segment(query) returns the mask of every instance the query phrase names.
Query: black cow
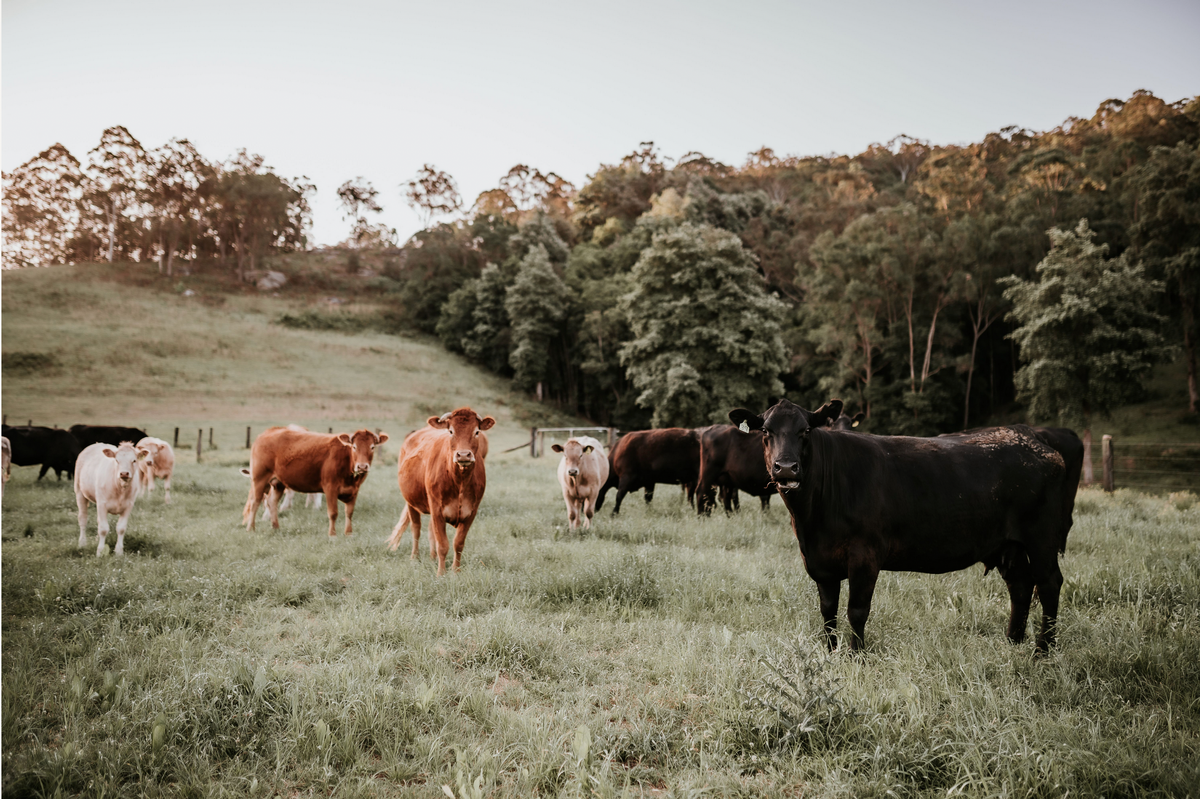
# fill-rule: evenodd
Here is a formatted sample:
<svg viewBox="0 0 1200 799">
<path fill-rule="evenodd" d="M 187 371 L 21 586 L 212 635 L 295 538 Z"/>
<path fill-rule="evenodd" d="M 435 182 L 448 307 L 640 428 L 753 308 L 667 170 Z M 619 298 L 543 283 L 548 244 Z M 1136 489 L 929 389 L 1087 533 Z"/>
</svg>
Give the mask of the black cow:
<svg viewBox="0 0 1200 799">
<path fill-rule="evenodd" d="M 699 514 L 710 514 L 714 503 L 715 488 L 721 488 L 721 500 L 727 513 L 732 512 L 739 490 L 760 498 L 764 511 L 769 507 L 770 498 L 775 492 L 774 484 L 765 467 L 760 434 L 742 432 L 739 428 L 728 425 L 714 425 L 700 430 L 700 468 L 698 477 L 696 506 Z"/>
<path fill-rule="evenodd" d="M 1073 494 L 1063 456 L 1040 440 L 1032 428 L 1020 425 L 928 438 L 833 433 L 822 428 L 841 412 L 841 400 L 832 400 L 813 413 L 783 399 L 760 416 L 741 408 L 730 412 L 731 420 L 761 431 L 764 461 L 790 513 L 806 570 L 817 584 L 829 647 L 836 646 L 836 616 L 842 579 L 849 580 L 848 616 L 852 628 L 851 649 L 860 649 L 879 570 L 944 573 L 982 562 L 987 570 L 998 568 L 1008 587 L 1012 609 L 1007 634 L 1014 643 L 1023 640 L 1035 586 L 1044 612 L 1036 649 L 1043 653 L 1052 646 L 1062 578 L 1057 556 L 1065 547 L 1067 494 Z"/>
<path fill-rule="evenodd" d="M 78 424 L 70 427 L 70 432 L 78 441 L 82 449 L 94 443 L 104 443 L 116 446 L 125 441 L 136 444 L 143 438 L 148 437 L 146 432 L 136 428 L 113 426 L 101 426 Z"/>
<path fill-rule="evenodd" d="M 827 424 L 827 428 L 837 431 L 850 431 L 857 427 L 865 418 L 865 414 L 860 412 L 852 416 L 848 416 L 843 412 L 838 417 Z"/>
<path fill-rule="evenodd" d="M 619 513 L 621 503 L 626 493 L 640 488 L 645 489 L 645 502 L 651 502 L 655 485 L 660 483 L 677 484 L 684 486 L 689 502 L 693 502 L 698 474 L 700 448 L 698 431 L 684 428 L 665 428 L 655 430 L 637 431 L 626 434 L 620 438 L 610 453 L 610 470 L 608 480 L 600 491 L 596 506 L 598 510 L 608 490 L 613 487 L 617 488 L 617 496 L 614 504 L 613 515 Z"/>
<path fill-rule="evenodd" d="M 74 477 L 76 460 L 82 448 L 76 439 L 66 430 L 35 426 L 13 426 L 3 425 L 3 436 L 9 438 L 12 454 L 12 463 L 19 466 L 42 465 L 38 477 L 39 481 L 51 469 L 55 470 L 57 477 L 60 481 L 64 471 L 70 479 Z"/>
</svg>

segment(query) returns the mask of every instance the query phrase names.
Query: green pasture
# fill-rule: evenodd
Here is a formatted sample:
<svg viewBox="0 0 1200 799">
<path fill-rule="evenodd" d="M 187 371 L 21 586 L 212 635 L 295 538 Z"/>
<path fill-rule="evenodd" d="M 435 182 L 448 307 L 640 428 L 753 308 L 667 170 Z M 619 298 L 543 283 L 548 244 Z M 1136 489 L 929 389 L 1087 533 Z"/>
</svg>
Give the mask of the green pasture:
<svg viewBox="0 0 1200 799">
<path fill-rule="evenodd" d="M 53 279 L 47 271 L 3 276 L 4 409 L 11 421 L 142 423 L 165 439 L 174 426 L 206 429 L 203 458 L 181 449 L 170 506 L 158 490 L 135 506 L 123 558 L 94 556 L 94 521 L 81 551 L 70 484 L 17 467 L 4 491 L 2 525 L 2 775 L 4 796 L 487 797 L 513 796 L 1176 797 L 1200 795 L 1200 505 L 1191 494 L 1152 498 L 1130 491 L 1082 491 L 1066 552 L 1058 647 L 1045 659 L 1004 639 L 1008 597 L 1000 576 L 973 569 L 941 576 L 889 573 L 880 576 L 863 655 L 823 652 L 815 586 L 806 575 L 780 501 L 764 514 L 747 498 L 739 515 L 697 518 L 676 488 L 660 486 L 651 505 L 632 495 L 616 519 L 604 507 L 590 532 L 569 533 L 553 459 L 499 451 L 527 439 L 528 424 L 569 423 L 428 343 L 371 332 L 344 334 L 284 329 L 271 321 L 305 299 L 235 296 L 205 304 L 150 286 Z M 418 563 L 383 546 L 403 507 L 394 476 L 399 436 L 430 414 L 466 403 L 500 419 L 488 462 L 488 492 L 466 545 L 464 570 L 437 579 L 428 554 L 428 523 Z M 245 427 L 291 421 L 319 427 L 379 426 L 393 434 L 359 496 L 353 538 L 328 539 L 324 513 L 293 506 L 277 530 L 241 528 Z M 12 353 L 48 354 L 58 365 L 10 368 Z M 147 354 L 148 346 L 178 340 L 186 352 L 170 357 Z M 61 291 L 60 324 L 47 325 L 45 307 Z M 172 309 L 167 328 L 146 318 L 159 305 Z"/>
</svg>

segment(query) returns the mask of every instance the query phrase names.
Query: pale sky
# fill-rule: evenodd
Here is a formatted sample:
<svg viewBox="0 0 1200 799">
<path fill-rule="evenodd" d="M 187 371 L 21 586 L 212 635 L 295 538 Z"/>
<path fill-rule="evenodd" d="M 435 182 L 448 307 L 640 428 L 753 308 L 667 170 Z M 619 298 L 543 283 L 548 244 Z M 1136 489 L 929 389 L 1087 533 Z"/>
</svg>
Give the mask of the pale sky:
<svg viewBox="0 0 1200 799">
<path fill-rule="evenodd" d="M 149 149 L 186 136 L 209 160 L 227 158 L 240 147 L 262 154 L 284 177 L 305 175 L 316 183 L 313 240 L 332 245 L 348 233 L 334 194 L 340 183 L 360 175 L 380 189 L 385 221 L 406 238 L 420 227 L 399 189 L 426 161 L 454 176 L 467 204 L 519 162 L 560 174 L 580 187 L 600 163 L 613 163 L 648 139 L 670 158 L 694 149 L 734 166 L 763 144 L 783 155 L 853 153 L 902 133 L 939 143 L 967 143 L 1010 124 L 1043 131 L 1071 116 L 1090 117 L 1100 102 L 1146 88 L 1169 102 L 1200 93 L 1200 2 L 1193 0 L 1030 2 L 654 2 L 349 2 L 263 1 L 3 0 L 0 63 L 0 161 L 7 172 L 58 141 L 83 162 L 105 127 L 122 124 Z"/>
</svg>

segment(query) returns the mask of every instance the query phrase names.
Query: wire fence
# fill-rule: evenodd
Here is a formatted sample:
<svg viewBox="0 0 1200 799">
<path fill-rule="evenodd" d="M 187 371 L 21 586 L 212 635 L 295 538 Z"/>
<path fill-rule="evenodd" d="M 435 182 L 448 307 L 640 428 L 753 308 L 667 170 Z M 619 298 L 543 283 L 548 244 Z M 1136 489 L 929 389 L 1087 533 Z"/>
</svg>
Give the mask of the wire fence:
<svg viewBox="0 0 1200 799">
<path fill-rule="evenodd" d="M 1186 490 L 1200 495 L 1200 443 L 1190 442 L 1162 443 L 1148 443 L 1128 442 L 1113 438 L 1113 479 L 1115 488 L 1128 488 L 1150 493 L 1168 493 Z M 1103 471 L 1102 455 L 1099 447 L 1092 446 L 1092 466 L 1098 482 Z"/>
</svg>

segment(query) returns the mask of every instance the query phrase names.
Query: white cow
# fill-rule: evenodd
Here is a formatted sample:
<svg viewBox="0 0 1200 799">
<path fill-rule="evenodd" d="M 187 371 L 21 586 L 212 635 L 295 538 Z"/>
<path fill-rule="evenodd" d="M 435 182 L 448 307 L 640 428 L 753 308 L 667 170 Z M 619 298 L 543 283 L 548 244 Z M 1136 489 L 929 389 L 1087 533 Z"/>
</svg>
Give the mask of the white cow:
<svg viewBox="0 0 1200 799">
<path fill-rule="evenodd" d="M 87 546 L 86 534 L 89 502 L 97 505 L 98 540 L 97 557 L 106 553 L 105 539 L 109 529 L 107 514 L 118 515 L 117 530 L 118 538 L 114 554 L 123 556 L 123 539 L 134 503 L 139 493 L 140 481 L 139 462 L 150 456 L 148 450 L 135 447 L 131 442 L 123 442 L 117 447 L 103 443 L 90 444 L 78 456 L 75 468 L 74 487 L 79 512 L 78 516 L 80 529 L 79 548 Z"/>
<path fill-rule="evenodd" d="M 587 436 L 569 438 L 564 445 L 553 444 L 552 451 L 563 453 L 557 473 L 567 507 L 570 530 L 577 529 L 581 518 L 584 528 L 590 528 L 599 491 L 608 479 L 609 463 L 602 444 L 594 438 Z"/>
<path fill-rule="evenodd" d="M 165 494 L 164 501 L 169 504 L 171 500 L 170 494 L 171 482 L 175 460 L 175 456 L 172 446 L 167 442 L 161 439 L 153 437 L 146 437 L 137 442 L 136 447 L 145 449 L 150 453 L 149 457 L 139 462 L 139 468 L 141 472 L 141 489 L 148 493 L 153 493 L 155 485 L 155 478 L 163 478 Z"/>
</svg>

